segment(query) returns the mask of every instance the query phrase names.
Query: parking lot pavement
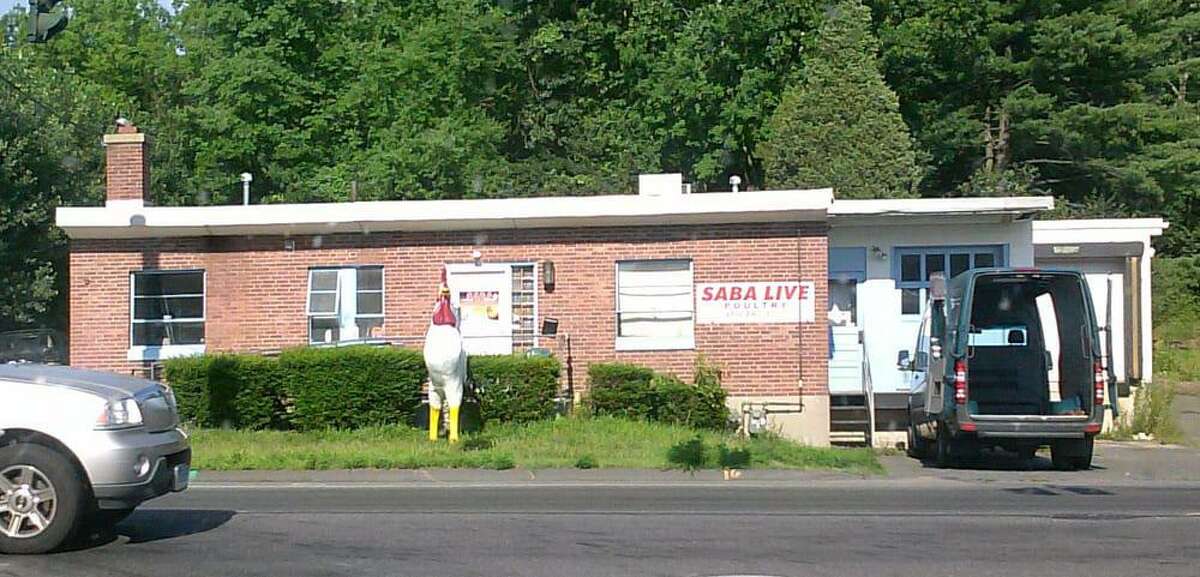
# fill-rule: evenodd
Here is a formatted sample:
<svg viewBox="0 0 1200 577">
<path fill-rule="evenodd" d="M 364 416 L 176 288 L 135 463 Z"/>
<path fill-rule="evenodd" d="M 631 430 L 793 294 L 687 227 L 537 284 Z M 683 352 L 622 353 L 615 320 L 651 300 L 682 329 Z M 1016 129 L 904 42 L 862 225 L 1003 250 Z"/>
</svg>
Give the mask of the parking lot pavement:
<svg viewBox="0 0 1200 577">
<path fill-rule="evenodd" d="M 1096 443 L 1093 469 L 1086 471 L 1055 471 L 1051 463 L 1048 450 L 1043 450 L 1032 462 L 1024 462 L 1016 456 L 1002 451 L 990 452 L 981 458 L 968 460 L 953 468 L 939 469 L 925 462 L 899 455 L 880 457 L 890 477 L 900 479 L 938 479 L 993 482 L 998 481 L 1025 482 L 1038 482 L 1050 480 L 1081 480 L 1090 483 L 1181 482 L 1200 482 L 1200 449 L 1193 447 L 1167 446 L 1146 442 L 1101 442 Z"/>
</svg>

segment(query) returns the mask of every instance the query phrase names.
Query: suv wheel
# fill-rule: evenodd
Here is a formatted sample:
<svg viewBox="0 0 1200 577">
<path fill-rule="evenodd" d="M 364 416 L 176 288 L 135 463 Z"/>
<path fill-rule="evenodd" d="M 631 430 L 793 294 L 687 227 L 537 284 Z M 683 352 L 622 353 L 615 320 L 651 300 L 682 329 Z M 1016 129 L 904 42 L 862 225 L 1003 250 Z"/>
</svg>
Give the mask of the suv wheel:
<svg viewBox="0 0 1200 577">
<path fill-rule="evenodd" d="M 928 443 L 919 433 L 916 429 L 915 424 L 910 421 L 907 430 L 907 455 L 912 458 L 923 459 L 927 456 L 928 450 Z"/>
<path fill-rule="evenodd" d="M 950 468 L 953 464 L 952 444 L 949 432 L 945 424 L 939 421 L 937 424 L 937 434 L 935 448 L 935 463 L 938 468 Z"/>
<path fill-rule="evenodd" d="M 73 536 L 83 511 L 85 488 L 79 473 L 70 461 L 58 452 L 39 444 L 19 443 L 0 448 L 0 553 L 15 554 L 35 554 L 49 552 L 61 546 Z"/>
</svg>

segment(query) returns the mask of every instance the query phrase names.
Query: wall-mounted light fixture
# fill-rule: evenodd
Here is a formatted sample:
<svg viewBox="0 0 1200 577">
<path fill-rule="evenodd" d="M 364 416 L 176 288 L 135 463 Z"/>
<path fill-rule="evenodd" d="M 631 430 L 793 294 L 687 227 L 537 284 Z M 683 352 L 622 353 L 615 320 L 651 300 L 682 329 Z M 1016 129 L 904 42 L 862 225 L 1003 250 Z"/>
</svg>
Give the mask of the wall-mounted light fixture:
<svg viewBox="0 0 1200 577">
<path fill-rule="evenodd" d="M 556 282 L 556 275 L 555 262 L 547 260 L 542 263 L 542 280 L 544 288 L 547 292 L 553 292 Z"/>
<path fill-rule="evenodd" d="M 878 246 L 872 246 L 871 251 L 872 255 L 877 259 L 886 261 L 888 258 L 888 254 Z"/>
<path fill-rule="evenodd" d="M 471 255 L 473 261 L 476 267 L 481 265 L 482 253 L 478 250 L 474 250 Z"/>
</svg>

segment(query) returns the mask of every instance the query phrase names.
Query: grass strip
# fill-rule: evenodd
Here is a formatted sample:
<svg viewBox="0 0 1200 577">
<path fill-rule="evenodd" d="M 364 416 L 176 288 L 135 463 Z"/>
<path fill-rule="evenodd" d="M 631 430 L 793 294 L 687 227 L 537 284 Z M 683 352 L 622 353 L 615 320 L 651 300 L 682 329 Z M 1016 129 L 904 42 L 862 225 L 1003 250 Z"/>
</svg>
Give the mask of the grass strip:
<svg viewBox="0 0 1200 577">
<path fill-rule="evenodd" d="M 350 431 L 334 430 L 301 432 L 212 430 L 205 429 L 192 432 L 193 467 L 210 470 L 284 470 L 466 468 L 505 469 L 516 467 L 529 469 L 572 468 L 584 463 L 587 468 L 627 468 L 670 469 L 667 457 L 670 447 L 699 436 L 714 454 L 719 446 L 750 451 L 750 468 L 828 470 L 870 474 L 883 472 L 871 449 L 856 449 L 809 447 L 776 437 L 758 437 L 747 440 L 720 433 L 667 425 L 607 417 L 567 418 L 521 425 L 505 424 L 490 426 L 483 432 L 468 436 L 459 445 L 451 446 L 444 439 L 432 444 L 423 431 L 401 426 L 376 427 Z M 714 457 L 707 467 L 718 467 Z"/>
</svg>

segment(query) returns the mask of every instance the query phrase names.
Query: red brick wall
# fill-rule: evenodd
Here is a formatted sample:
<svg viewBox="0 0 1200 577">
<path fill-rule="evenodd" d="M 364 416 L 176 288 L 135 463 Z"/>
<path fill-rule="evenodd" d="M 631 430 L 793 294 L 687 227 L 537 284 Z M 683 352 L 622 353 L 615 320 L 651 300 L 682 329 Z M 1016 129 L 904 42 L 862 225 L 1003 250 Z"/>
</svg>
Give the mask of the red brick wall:
<svg viewBox="0 0 1200 577">
<path fill-rule="evenodd" d="M 560 332 L 572 335 L 576 385 L 584 389 L 588 363 L 618 360 L 642 364 L 687 377 L 698 351 L 725 368 L 725 384 L 734 394 L 795 394 L 802 375 L 806 394 L 827 393 L 827 227 L 822 224 L 760 224 L 745 225 L 523 230 L 468 233 L 390 233 L 294 237 L 295 250 L 285 251 L 283 237 L 231 237 L 154 241 L 128 240 L 75 240 L 71 247 L 71 360 L 74 365 L 129 372 L 141 369 L 141 363 L 125 361 L 128 345 L 129 272 L 144 269 L 204 268 L 207 272 L 207 347 L 210 352 L 275 350 L 304 344 L 307 338 L 306 297 L 308 268 L 315 266 L 384 265 L 386 314 L 382 335 L 407 339 L 406 345 L 419 347 L 428 322 L 443 262 L 470 262 L 472 249 L 481 251 L 484 262 L 554 261 L 557 271 L 556 290 L 547 293 L 539 283 L 539 315 L 559 318 Z M 696 351 L 615 352 L 615 264 L 618 259 L 692 258 L 695 282 L 815 280 L 816 322 L 797 325 L 696 325 Z M 558 348 L 552 339 L 543 339 L 541 345 Z"/>
</svg>

